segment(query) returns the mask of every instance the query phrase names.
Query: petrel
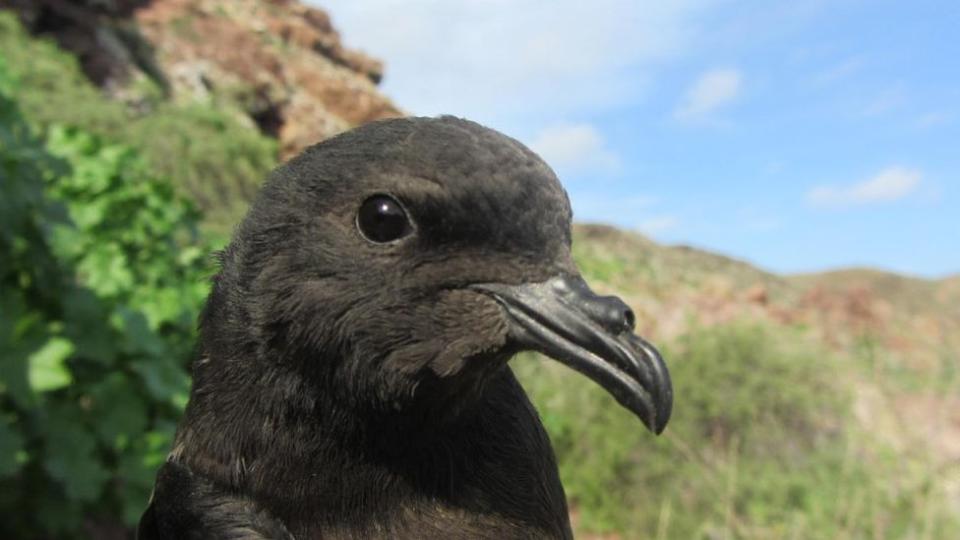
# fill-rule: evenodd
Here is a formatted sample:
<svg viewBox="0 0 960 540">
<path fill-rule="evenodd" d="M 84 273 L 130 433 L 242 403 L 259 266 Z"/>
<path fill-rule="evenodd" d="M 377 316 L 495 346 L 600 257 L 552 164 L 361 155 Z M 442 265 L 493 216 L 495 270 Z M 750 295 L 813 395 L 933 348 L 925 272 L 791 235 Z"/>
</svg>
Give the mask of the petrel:
<svg viewBox="0 0 960 540">
<path fill-rule="evenodd" d="M 596 381 L 655 433 L 663 431 L 672 410 L 672 391 L 667 369 L 655 348 L 634 333 L 634 313 L 619 298 L 592 293 L 571 259 L 571 206 L 555 174 L 536 154 L 514 139 L 462 118 L 399 118 L 368 124 L 311 147 L 272 173 L 220 258 L 221 265 L 202 316 L 190 400 L 139 527 L 139 539 L 572 538 L 567 507 L 550 441 L 536 412 L 507 364 L 521 350 L 540 351 Z"/>
</svg>

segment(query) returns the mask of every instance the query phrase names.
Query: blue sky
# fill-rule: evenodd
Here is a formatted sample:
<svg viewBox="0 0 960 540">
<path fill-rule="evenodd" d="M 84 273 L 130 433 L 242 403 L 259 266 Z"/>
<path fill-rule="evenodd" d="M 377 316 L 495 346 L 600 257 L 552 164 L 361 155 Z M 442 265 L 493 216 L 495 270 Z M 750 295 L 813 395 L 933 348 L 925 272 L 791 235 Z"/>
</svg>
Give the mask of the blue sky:
<svg viewBox="0 0 960 540">
<path fill-rule="evenodd" d="M 361 49 L 386 61 L 383 90 L 408 112 L 424 115 L 447 113 L 474 119 L 526 142 L 552 164 L 569 191 L 578 221 L 604 222 L 643 232 L 662 242 L 688 244 L 728 254 L 781 273 L 864 265 L 930 277 L 960 272 L 960 2 L 802 1 L 793 2 L 560 0 L 410 1 L 337 0 L 315 3 L 329 10 L 347 45 Z"/>
</svg>

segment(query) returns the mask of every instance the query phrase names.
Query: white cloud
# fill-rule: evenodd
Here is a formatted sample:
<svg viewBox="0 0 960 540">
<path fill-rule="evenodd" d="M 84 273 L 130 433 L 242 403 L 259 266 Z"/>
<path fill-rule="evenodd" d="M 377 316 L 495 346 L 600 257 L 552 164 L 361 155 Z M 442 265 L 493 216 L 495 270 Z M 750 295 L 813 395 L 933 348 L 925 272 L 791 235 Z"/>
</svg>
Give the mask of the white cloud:
<svg viewBox="0 0 960 540">
<path fill-rule="evenodd" d="M 893 166 L 883 170 L 869 179 L 858 183 L 846 186 L 818 186 L 809 191 L 807 195 L 808 202 L 815 206 L 828 207 L 837 207 L 862 205 L 895 201 L 903 198 L 915 192 L 920 185 L 922 178 L 922 174 L 919 170 Z"/>
<path fill-rule="evenodd" d="M 954 120 L 954 113 L 942 111 L 940 112 L 933 112 L 922 115 L 915 121 L 915 126 L 920 129 L 926 129 L 948 125 Z"/>
<path fill-rule="evenodd" d="M 562 170 L 585 170 L 612 171 L 618 168 L 620 161 L 617 155 L 605 147 L 605 138 L 590 124 L 565 124 L 552 126 L 543 130 L 529 143 L 530 147 L 552 166 Z"/>
<path fill-rule="evenodd" d="M 866 103 L 862 111 L 865 116 L 879 116 L 891 111 L 902 105 L 905 101 L 905 94 L 902 88 L 897 87 L 885 90 Z"/>
<path fill-rule="evenodd" d="M 833 84 L 848 78 L 863 68 L 864 62 L 861 57 L 853 57 L 834 65 L 815 75 L 812 82 L 816 86 L 820 87 Z"/>
<path fill-rule="evenodd" d="M 679 119 L 684 120 L 702 117 L 734 101 L 740 93 L 742 84 L 742 75 L 738 70 L 727 68 L 709 70 L 702 74 L 688 90 L 683 100 L 675 112 L 675 116 Z"/>
<path fill-rule="evenodd" d="M 686 0 L 662 2 L 651 0 L 543 1 L 531 0 L 425 0 L 417 1 L 331 0 L 315 3 L 329 10 L 347 45 L 362 48 L 387 63 L 383 89 L 403 107 L 415 114 L 431 115 L 447 113 L 470 117 L 503 130 L 517 132 L 509 123 L 522 127 L 541 125 L 585 111 L 593 112 L 640 99 L 654 67 L 682 53 L 692 42 L 703 14 L 717 0 Z"/>
</svg>

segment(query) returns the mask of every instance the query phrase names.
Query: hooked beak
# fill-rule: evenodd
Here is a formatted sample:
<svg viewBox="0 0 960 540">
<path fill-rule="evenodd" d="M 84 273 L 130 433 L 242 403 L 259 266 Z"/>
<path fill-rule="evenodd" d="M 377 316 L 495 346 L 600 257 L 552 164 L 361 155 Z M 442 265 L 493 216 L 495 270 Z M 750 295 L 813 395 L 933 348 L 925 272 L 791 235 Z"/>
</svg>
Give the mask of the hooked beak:
<svg viewBox="0 0 960 540">
<path fill-rule="evenodd" d="M 561 276 L 543 282 L 517 285 L 494 284 L 477 284 L 472 287 L 490 295 L 502 305 L 511 318 L 510 337 L 524 348 L 541 352 L 565 364 L 592 379 L 614 396 L 620 404 L 638 416 L 648 429 L 659 435 L 663 431 L 671 415 L 673 393 L 669 373 L 659 353 L 653 346 L 633 333 L 634 319 L 632 311 L 617 297 L 595 295 L 580 276 Z"/>
</svg>

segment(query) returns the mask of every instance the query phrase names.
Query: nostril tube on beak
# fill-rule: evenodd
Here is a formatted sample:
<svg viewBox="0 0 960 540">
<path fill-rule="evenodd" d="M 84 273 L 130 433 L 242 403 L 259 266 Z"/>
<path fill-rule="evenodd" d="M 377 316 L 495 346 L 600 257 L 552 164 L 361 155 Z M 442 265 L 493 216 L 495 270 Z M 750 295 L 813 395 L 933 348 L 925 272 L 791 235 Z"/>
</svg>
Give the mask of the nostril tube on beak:
<svg viewBox="0 0 960 540">
<path fill-rule="evenodd" d="M 603 307 L 597 311 L 600 316 L 596 321 L 615 334 L 618 334 L 625 331 L 632 331 L 635 326 L 635 316 L 630 307 L 625 304 L 622 300 L 614 296 L 597 297 L 597 302 Z"/>
<path fill-rule="evenodd" d="M 623 313 L 623 319 L 627 329 L 631 331 L 635 330 L 636 324 L 636 320 L 634 312 L 628 306 Z"/>
<path fill-rule="evenodd" d="M 496 283 L 475 284 L 472 288 L 493 296 L 503 307 L 508 317 L 509 338 L 522 350 L 536 350 L 561 362 L 587 376 L 605 388 L 623 406 L 632 412 L 655 434 L 661 433 L 670 417 L 672 406 L 672 388 L 668 371 L 659 353 L 652 345 L 633 333 L 636 315 L 619 297 L 596 295 L 578 275 L 562 275 L 545 281 L 515 285 Z"/>
<path fill-rule="evenodd" d="M 620 333 L 634 331 L 636 320 L 634 312 L 619 298 L 615 296 L 600 296 L 595 294 L 579 276 L 565 276 L 552 280 L 555 289 L 571 303 L 577 305 L 595 322 L 615 335 Z"/>
</svg>

